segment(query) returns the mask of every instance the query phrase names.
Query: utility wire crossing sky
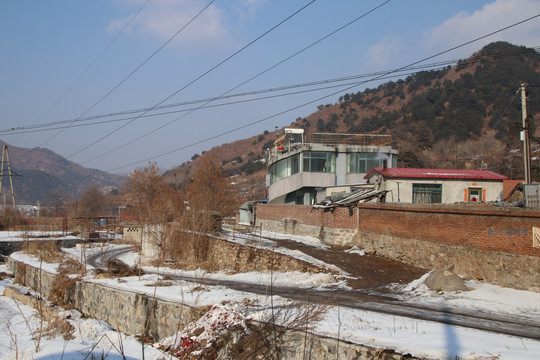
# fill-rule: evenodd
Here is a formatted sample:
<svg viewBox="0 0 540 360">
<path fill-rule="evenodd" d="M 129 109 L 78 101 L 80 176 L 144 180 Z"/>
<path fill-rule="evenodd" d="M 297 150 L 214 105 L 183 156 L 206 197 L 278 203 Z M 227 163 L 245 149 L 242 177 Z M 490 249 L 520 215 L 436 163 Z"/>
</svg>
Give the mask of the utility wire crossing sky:
<svg viewBox="0 0 540 360">
<path fill-rule="evenodd" d="M 11 145 L 30 148 L 46 147 L 73 161 L 88 167 L 123 173 L 154 160 L 165 170 L 189 160 L 192 156 L 215 146 L 287 125 L 316 111 L 318 103 L 335 103 L 342 94 L 375 87 L 389 79 L 403 78 L 418 69 L 433 69 L 471 55 L 490 42 L 503 41 L 535 48 L 540 46 L 540 5 L 539 0 L 518 0 L 433 2 L 428 0 L 342 1 L 317 0 L 288 2 L 267 0 L 202 1 L 130 0 L 83 2 L 55 0 L 47 2 L 1 2 L 0 41 L 3 51 L 0 61 L 0 139 Z"/>
</svg>

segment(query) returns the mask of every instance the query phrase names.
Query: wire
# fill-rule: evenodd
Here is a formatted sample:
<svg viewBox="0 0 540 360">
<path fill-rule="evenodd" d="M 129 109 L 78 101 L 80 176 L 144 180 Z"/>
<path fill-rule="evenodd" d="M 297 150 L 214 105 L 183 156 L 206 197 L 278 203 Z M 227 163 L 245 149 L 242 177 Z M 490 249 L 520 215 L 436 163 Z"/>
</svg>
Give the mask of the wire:
<svg viewBox="0 0 540 360">
<path fill-rule="evenodd" d="M 358 84 L 358 82 L 354 82 L 352 83 L 348 83 L 323 87 L 292 92 L 282 94 L 272 95 L 256 98 L 252 98 L 224 103 L 211 105 L 206 105 L 202 107 L 190 108 L 152 114 L 140 116 L 141 118 L 168 115 L 181 112 L 225 106 L 251 102 L 281 97 L 294 95 L 340 87 L 349 86 L 354 84 Z M 37 128 L 27 129 L 29 128 L 14 128 L 7 130 L 0 131 L 0 133 L 5 131 L 4 136 L 20 134 L 55 130 L 62 127 L 48 127 L 43 129 Z M 125 118 L 99 121 L 91 123 L 72 125 L 72 128 L 112 123 L 113 122 L 126 121 L 131 119 L 131 117 Z M 394 75 L 385 77 L 378 79 L 390 79 L 402 76 L 413 75 L 416 73 L 401 73 Z M 245 92 L 243 95 L 232 95 L 235 96 L 244 96 Z M 9 132 L 14 131 L 16 132 L 9 133 Z M 49 125 L 54 126 L 54 124 Z M 438 69 L 442 70 L 443 68 Z"/>
<path fill-rule="evenodd" d="M 196 82 L 214 70 L 222 65 L 229 60 L 243 51 L 268 34 L 314 3 L 317 0 L 311 0 L 311 1 L 265 32 L 223 60 L 187 84 L 152 107 L 147 111 L 144 112 L 140 115 L 131 120 L 127 123 L 119 127 L 112 131 L 95 141 L 66 157 L 68 159 L 81 152 L 93 146 L 112 135 L 139 118 L 155 107 L 160 105 Z"/>
<path fill-rule="evenodd" d="M 337 78 L 314 81 L 306 83 L 295 84 L 228 95 L 225 95 L 157 106 L 153 110 L 158 110 L 206 102 L 213 100 L 221 100 L 281 91 L 289 89 L 307 87 L 363 78 L 387 73 L 391 70 L 382 71 Z M 84 122 L 97 119 L 138 113 L 151 110 L 153 109 L 148 107 L 136 109 L 72 119 L 39 124 L 14 127 L 0 130 L 0 134 L 5 134 L 3 136 L 61 129 L 61 127 L 51 127 L 71 122 L 75 123 Z M 458 63 L 462 65 L 467 64 L 482 63 L 511 56 L 515 56 L 534 51 L 539 50 L 540 46 L 535 47 L 504 52 L 466 59 L 457 59 L 409 67 L 406 71 L 430 69 L 433 71 L 441 70 L 450 65 Z M 232 102 L 209 106 L 206 105 L 199 108 L 204 109 L 208 108 L 261 100 L 275 97 L 291 95 L 331 88 L 331 87 L 326 87 L 271 96 Z M 132 117 L 108 120 L 79 125 L 73 125 L 70 127 L 77 127 L 111 123 L 121 121 L 126 121 L 132 119 Z M 192 110 L 197 108 L 186 109 L 139 116 L 143 118 L 165 115 Z M 389 79 L 401 76 L 413 75 L 416 73 L 396 73 L 393 75 L 384 77 L 379 79 Z M 532 88 L 537 87 L 533 85 L 527 85 Z"/>
<path fill-rule="evenodd" d="M 247 124 L 196 142 L 150 157 L 118 167 L 108 170 L 110 172 L 145 162 L 159 158 L 173 153 L 214 139 L 240 130 L 284 114 L 327 98 L 336 95 L 342 91 L 350 90 L 362 84 L 360 83 L 343 90 L 338 91 L 311 101 L 302 104 Z M 384 75 L 390 75 L 390 74 L 418 64 L 455 50 L 470 44 L 506 30 L 536 18 L 540 17 L 540 13 L 526 19 L 487 34 L 476 38 L 461 44 L 409 64 L 394 70 L 388 72 Z M 377 80 L 383 76 L 382 74 L 364 82 Z"/>
<path fill-rule="evenodd" d="M 300 50 L 263 71 L 239 84 L 218 96 L 217 98 L 210 99 L 202 105 L 168 122 L 163 125 L 156 128 L 155 129 L 110 150 L 80 163 L 83 164 L 95 160 L 109 154 L 133 143 L 162 129 L 167 126 L 187 116 L 193 112 L 200 109 L 219 98 L 231 92 L 253 80 L 264 74 L 274 68 L 287 61 L 324 40 L 342 30 L 380 8 L 392 0 L 388 0 L 361 15 L 344 25 L 323 37 Z"/>
<path fill-rule="evenodd" d="M 146 6 L 150 0 L 146 0 L 146 1 L 140 8 L 130 19 L 124 26 L 116 35 L 106 46 L 94 59 L 86 68 L 76 79 L 61 95 L 45 112 L 40 115 L 36 121 L 37 122 L 53 108 L 57 103 L 61 101 L 65 96 L 83 77 L 90 70 L 112 45 L 118 38 L 134 20 L 142 11 Z"/>
<path fill-rule="evenodd" d="M 163 44 L 153 53 L 138 66 L 133 70 L 122 80 L 108 92 L 89 108 L 78 117 L 80 118 L 86 114 L 101 102 L 119 87 L 139 70 L 151 59 L 167 45 L 188 26 L 204 12 L 208 7 L 215 2 L 215 0 L 211 0 L 207 5 L 188 22 L 183 26 L 170 38 Z M 68 128 L 70 127 L 68 125 L 53 136 L 44 142 L 38 147 L 40 147 L 52 140 L 57 136 Z"/>
</svg>

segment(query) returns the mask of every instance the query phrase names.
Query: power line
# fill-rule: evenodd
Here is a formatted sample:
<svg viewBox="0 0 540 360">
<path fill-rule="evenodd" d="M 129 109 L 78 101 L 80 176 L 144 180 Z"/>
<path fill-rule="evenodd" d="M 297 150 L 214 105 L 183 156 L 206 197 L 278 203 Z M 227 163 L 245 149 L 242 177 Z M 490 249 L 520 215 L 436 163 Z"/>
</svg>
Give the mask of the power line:
<svg viewBox="0 0 540 360">
<path fill-rule="evenodd" d="M 68 159 L 81 152 L 93 146 L 130 124 L 144 114 L 151 110 L 156 106 L 160 105 L 196 82 L 214 70 L 222 65 L 229 60 L 243 51 L 268 34 L 289 20 L 312 4 L 317 0 L 311 0 L 311 1 L 265 32 L 220 62 L 181 88 L 158 103 L 149 110 L 144 112 L 140 115 L 131 120 L 127 123 L 119 127 L 93 142 L 68 156 L 67 157 Z"/>
<path fill-rule="evenodd" d="M 94 59 L 86 68 L 75 80 L 60 96 L 45 112 L 40 115 L 36 121 L 37 122 L 53 108 L 56 104 L 62 100 L 65 96 L 83 77 L 104 54 L 112 45 L 118 38 L 134 20 L 142 11 L 146 6 L 150 0 L 146 0 L 146 1 L 139 9 L 130 19 L 116 35 L 106 46 Z"/>
<path fill-rule="evenodd" d="M 86 114 L 101 102 L 119 87 L 139 70 L 178 35 L 188 26 L 196 19 L 209 7 L 215 2 L 215 0 L 211 0 L 207 5 L 188 22 L 183 26 L 171 37 L 146 59 L 138 66 L 133 70 L 122 80 L 96 102 L 89 108 L 78 117 L 80 118 Z M 57 133 L 53 136 L 41 144 L 39 147 L 41 147 L 53 139 L 68 128 L 69 128 L 69 125 L 62 129 Z"/>
<path fill-rule="evenodd" d="M 382 71 L 330 79 L 320 80 L 305 83 L 301 83 L 234 94 L 217 96 L 209 98 L 205 98 L 158 106 L 154 107 L 153 110 L 158 110 L 214 101 L 281 91 L 298 88 L 308 87 L 345 81 L 385 74 L 392 70 Z M 61 129 L 61 127 L 52 127 L 71 122 L 75 123 L 84 122 L 104 118 L 139 113 L 145 111 L 151 111 L 152 107 L 143 108 L 128 110 L 91 116 L 32 125 L 13 127 L 0 130 L 0 134 L 5 136 L 19 134 Z M 507 57 L 519 55 L 539 50 L 540 46 L 515 50 L 480 56 L 475 56 L 468 59 L 456 59 L 422 65 L 407 67 L 406 71 L 430 69 L 433 71 L 441 70 L 445 67 L 454 64 L 466 65 L 477 63 L 481 63 Z M 272 96 L 251 99 L 213 105 L 205 105 L 199 108 L 204 109 L 208 108 L 261 100 L 276 97 L 292 95 L 326 89 L 339 86 L 352 85 L 353 83 L 324 87 Z M 117 119 L 107 120 L 79 125 L 73 125 L 70 127 L 76 127 L 110 123 L 114 122 L 131 120 L 131 117 Z M 193 110 L 197 107 L 179 110 L 139 116 L 142 118 L 165 115 Z M 393 75 L 384 77 L 379 79 L 389 79 L 401 76 L 413 75 L 416 73 L 399 73 L 396 71 Z M 530 89 L 537 86 L 529 85 Z"/>
<path fill-rule="evenodd" d="M 316 99 L 288 109 L 247 124 L 207 138 L 160 154 L 108 170 L 110 172 L 145 162 L 191 147 L 240 130 L 254 125 L 314 103 L 318 102 L 329 97 L 335 96 L 343 91 L 350 90 L 366 82 L 380 79 L 381 77 L 407 68 L 450 52 L 470 44 L 506 30 L 534 19 L 540 17 L 540 13 L 526 19 L 479 37 L 424 58 L 394 70 L 390 71 L 383 75 L 376 76 L 373 78 L 362 83 L 353 85 L 346 89 L 338 91 Z"/>
<path fill-rule="evenodd" d="M 40 120 L 62 100 L 88 72 L 97 62 L 113 44 L 118 38 L 142 11 L 146 6 L 150 0 L 146 0 L 146 1 L 124 26 L 116 35 L 105 47 L 83 71 L 63 93 L 35 120 L 32 125 L 34 125 Z M 33 150 L 31 150 L 26 156 L 30 155 Z M 53 139 L 51 137 L 47 142 Z M 42 145 L 46 143 L 45 141 Z"/>
<path fill-rule="evenodd" d="M 349 86 L 354 84 L 358 84 L 358 82 L 353 82 L 351 83 L 346 83 L 297 91 L 274 95 L 270 95 L 262 97 L 245 99 L 236 101 L 232 101 L 225 103 L 211 105 L 207 104 L 201 107 L 197 107 L 170 111 L 166 112 L 143 115 L 141 118 L 159 116 L 191 111 L 238 104 L 258 101 L 275 98 L 295 95 L 341 87 Z M 31 128 L 21 127 L 0 131 L 0 133 L 6 132 L 2 135 L 6 136 L 18 134 L 30 133 L 48 131 L 60 129 L 62 127 Z M 123 118 L 99 121 L 88 123 L 72 125 L 71 128 L 89 126 L 130 120 L 132 117 Z M 390 79 L 402 76 L 411 75 L 416 73 L 401 73 L 394 75 L 385 77 L 378 79 Z M 246 96 L 246 93 L 236 95 L 232 95 L 224 98 L 228 98 L 240 96 Z M 296 89 L 302 85 L 292 86 Z M 49 126 L 58 125 L 51 123 Z M 440 68 L 437 70 L 441 70 L 444 68 Z M 257 91 L 256 93 L 261 93 Z"/>
<path fill-rule="evenodd" d="M 140 136 L 99 155 L 85 161 L 81 163 L 83 164 L 99 158 L 118 150 L 154 133 L 175 122 L 187 116 L 197 110 L 212 102 L 218 98 L 227 94 L 246 84 L 285 62 L 289 60 L 326 39 L 342 30 L 375 11 L 390 2 L 392 0 L 387 0 L 352 20 L 335 30 L 307 46 L 263 71 L 255 75 L 218 96 L 217 98 L 210 99 L 199 107 L 188 112 L 177 118 L 172 120 L 161 126 L 156 128 L 155 129 Z"/>
</svg>

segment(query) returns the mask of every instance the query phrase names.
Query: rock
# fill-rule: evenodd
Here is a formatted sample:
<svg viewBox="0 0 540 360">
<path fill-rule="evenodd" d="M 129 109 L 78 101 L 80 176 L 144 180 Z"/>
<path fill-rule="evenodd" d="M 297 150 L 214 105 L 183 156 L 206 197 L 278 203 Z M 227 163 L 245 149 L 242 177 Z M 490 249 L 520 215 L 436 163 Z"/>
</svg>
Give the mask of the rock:
<svg viewBox="0 0 540 360">
<path fill-rule="evenodd" d="M 431 290 L 448 292 L 451 291 L 467 291 L 469 290 L 462 279 L 451 271 L 447 270 L 433 270 L 430 274 L 425 281 L 425 285 Z"/>
<path fill-rule="evenodd" d="M 370 248 L 372 249 L 365 249 L 364 251 L 365 255 L 374 255 L 376 253 L 376 249 Z"/>
</svg>

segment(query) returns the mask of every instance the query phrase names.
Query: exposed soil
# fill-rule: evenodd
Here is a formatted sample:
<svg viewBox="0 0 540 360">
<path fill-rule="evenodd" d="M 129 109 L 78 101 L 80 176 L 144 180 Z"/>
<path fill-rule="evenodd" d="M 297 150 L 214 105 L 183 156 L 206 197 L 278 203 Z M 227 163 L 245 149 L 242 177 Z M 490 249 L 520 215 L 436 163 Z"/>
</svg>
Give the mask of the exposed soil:
<svg viewBox="0 0 540 360">
<path fill-rule="evenodd" d="M 315 258 L 338 267 L 349 274 L 353 278 L 347 280 L 347 284 L 354 289 L 358 289 L 377 288 L 394 283 L 406 284 L 422 276 L 427 271 L 417 267 L 377 255 L 363 255 L 352 253 L 346 253 L 344 248 L 339 248 L 321 249 L 288 239 L 279 239 L 271 238 L 281 246 L 293 250 L 297 250 L 302 252 Z"/>
</svg>

